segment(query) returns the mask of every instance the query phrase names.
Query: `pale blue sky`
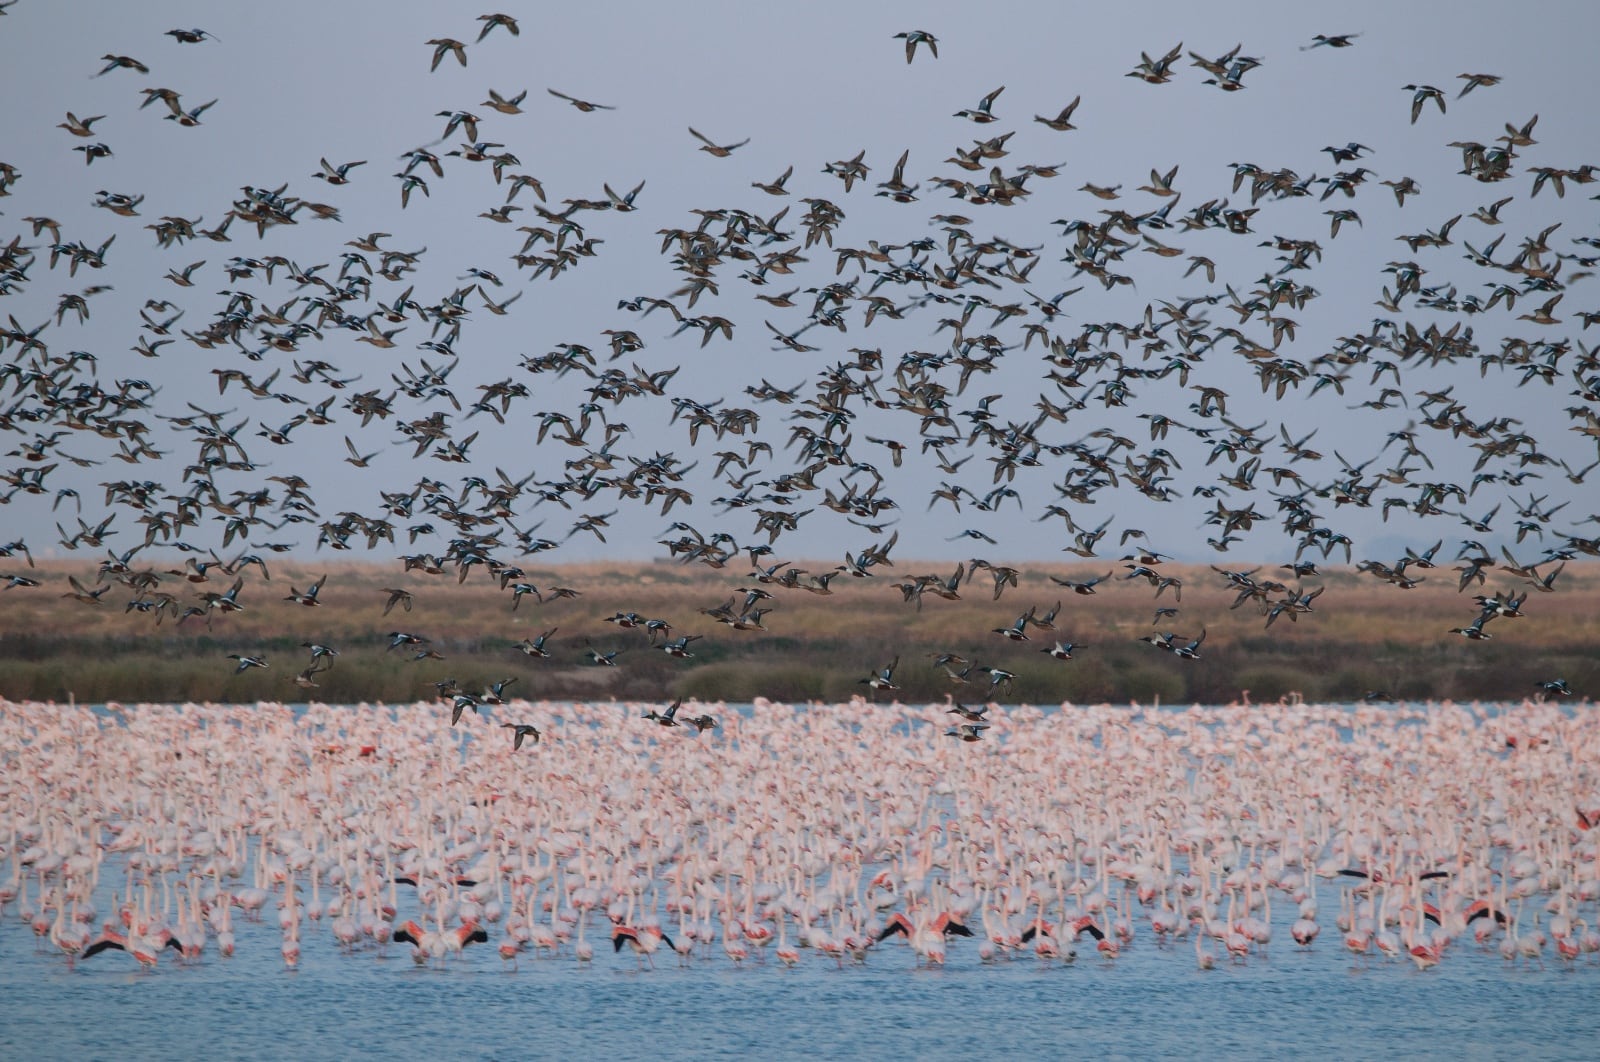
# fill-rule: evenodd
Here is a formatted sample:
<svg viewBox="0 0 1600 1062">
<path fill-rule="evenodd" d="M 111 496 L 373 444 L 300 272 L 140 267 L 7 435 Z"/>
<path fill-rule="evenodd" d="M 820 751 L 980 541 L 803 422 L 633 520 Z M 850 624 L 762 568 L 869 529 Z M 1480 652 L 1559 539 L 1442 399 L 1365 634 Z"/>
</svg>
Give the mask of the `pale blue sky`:
<svg viewBox="0 0 1600 1062">
<path fill-rule="evenodd" d="M 1444 328 L 1461 319 L 1489 352 L 1506 336 L 1581 339 L 1579 310 L 1595 309 L 1592 279 L 1571 285 L 1551 327 L 1516 320 L 1548 295 L 1473 316 L 1375 307 L 1395 260 L 1427 267 L 1425 282 L 1487 297 L 1485 282 L 1519 278 L 1470 266 L 1461 253 L 1505 234 L 1497 261 L 1553 222 L 1552 249 L 1595 254 L 1571 239 L 1595 234 L 1591 184 L 1530 198 L 1533 167 L 1599 163 L 1600 130 L 1580 80 L 1600 18 L 1589 4 L 1547 4 L 1513 19 L 1486 5 L 1366 3 L 1332 9 L 1258 4 L 1031 5 L 1013 10 L 948 3 L 502 5 L 523 27 L 476 42 L 479 8 L 421 3 L 87 4 L 22 0 L 0 19 L 0 53 L 11 106 L 0 110 L 0 157 L 22 173 L 0 204 L 0 240 L 20 234 L 38 258 L 0 310 L 40 333 L 52 355 L 93 351 L 101 385 L 140 376 L 160 388 L 154 411 L 231 410 L 260 473 L 218 473 L 224 495 L 289 471 L 310 479 L 320 513 L 379 513 L 378 491 L 408 488 L 424 473 L 459 488 L 463 475 L 559 478 L 581 449 L 533 441 L 536 410 L 574 410 L 588 380 L 523 373 L 520 360 L 577 341 L 606 356 L 604 329 L 636 329 L 646 346 L 614 364 L 680 370 L 662 400 L 632 399 L 611 414 L 632 428 L 615 449 L 643 459 L 668 450 L 700 465 L 686 480 L 696 504 L 666 514 L 608 493 L 568 511 L 523 499 L 516 525 L 560 540 L 579 514 L 618 511 L 604 545 L 582 532 L 543 560 L 651 557 L 672 520 L 758 543 L 751 510 L 721 514 L 713 444 L 668 424 L 671 397 L 753 408 L 776 455 L 759 480 L 796 467 L 788 407 L 749 398 L 747 384 L 810 385 L 852 347 L 881 347 L 890 366 L 905 352 L 948 350 L 937 304 L 863 328 L 861 306 L 848 310 L 849 333 L 812 328 L 813 354 L 774 350 L 764 319 L 788 331 L 804 325 L 808 306 L 774 310 L 752 295 L 835 282 L 835 256 L 815 247 L 797 273 L 758 290 L 738 276 L 749 264 L 728 258 L 695 310 L 734 321 L 733 342 L 672 334 L 671 318 L 616 309 L 619 298 L 668 296 L 680 285 L 657 231 L 696 225 L 695 209 L 739 207 L 799 228 L 804 196 L 825 197 L 845 210 L 836 248 L 933 238 L 944 263 L 946 234 L 931 215 L 963 213 L 973 237 L 1044 248 L 1026 289 L 1045 298 L 1083 284 L 1052 330 L 1068 338 L 1087 322 L 1138 322 L 1146 305 L 1233 288 L 1244 296 L 1281 263 L 1263 242 L 1279 236 L 1318 241 L 1323 261 L 1295 277 L 1319 290 L 1278 354 L 1307 363 L 1379 316 Z M 502 426 L 450 413 L 455 438 L 480 430 L 466 466 L 420 459 L 389 422 L 358 431 L 348 412 L 329 427 L 301 426 L 285 448 L 254 435 L 291 417 L 297 406 L 216 391 L 213 368 L 284 372 L 273 389 L 316 404 L 333 391 L 288 383 L 291 357 L 326 359 L 363 391 L 441 357 L 415 349 L 429 326 L 411 319 L 392 350 L 376 350 L 339 331 L 259 362 L 178 339 L 153 360 L 134 355 L 146 299 L 168 299 L 185 312 L 177 327 L 200 331 L 241 289 L 274 307 L 297 294 L 285 276 L 229 281 L 227 259 L 276 255 L 335 274 L 348 242 L 376 229 L 389 249 L 428 250 L 416 275 L 372 289 L 386 303 L 410 284 L 425 305 L 450 294 L 470 267 L 494 271 L 521 300 L 497 318 L 472 294 L 450 386 L 467 406 L 480 386 L 510 377 L 534 389 Z M 989 514 L 927 502 L 945 480 L 984 495 L 992 486 L 986 448 L 952 477 L 915 452 L 916 417 L 865 409 L 854 428 L 853 457 L 877 464 L 900 507 L 900 557 L 1072 560 L 1061 520 L 1038 522 L 1071 458 L 1024 470 L 1013 483 L 1025 505 Z M 1109 292 L 1063 263 L 1060 218 L 1098 221 L 1108 205 L 1136 214 L 1164 204 L 1136 187 L 1178 165 L 1176 216 L 1214 198 L 1247 208 L 1249 191 L 1232 192 L 1233 162 L 1326 176 L 1343 167 L 1319 149 L 1353 141 L 1372 147 L 1359 195 L 1260 202 L 1250 236 L 1171 229 L 1150 234 L 1185 251 L 1170 260 L 1132 248 L 1117 268 L 1136 282 Z M 480 134 L 542 181 L 552 204 L 645 185 L 634 212 L 580 214 L 600 253 L 552 282 L 516 270 L 521 224 L 539 224 L 529 192 L 507 226 L 477 216 L 506 200 L 487 165 L 446 158 L 447 174 L 399 210 L 398 156 L 441 137 L 440 110 L 479 114 Z M 1235 422 L 1316 435 L 1323 462 L 1295 466 L 1315 484 L 1337 476 L 1333 450 L 1362 463 L 1417 411 L 1349 409 L 1377 393 L 1357 365 L 1343 397 L 1305 385 L 1276 403 L 1226 339 L 1195 366 L 1190 383 L 1223 387 Z M 1316 504 L 1327 525 L 1357 540 L 1355 555 L 1393 559 L 1405 545 L 1510 538 L 1513 500 L 1573 501 L 1551 525 L 1589 536 L 1593 492 L 1549 466 L 1517 488 L 1486 484 L 1465 507 L 1475 517 L 1506 501 L 1489 536 L 1456 520 Z M 149 438 L 170 457 L 133 466 L 110 459 L 115 443 L 70 431 L 59 449 L 102 465 L 56 468 L 43 495 L 18 494 L 0 509 L 0 540 L 21 536 L 43 555 L 77 515 L 53 491 L 76 488 L 91 525 L 105 516 L 103 482 L 155 478 L 176 493 L 195 444 L 162 425 Z M 1124 484 L 1070 510 L 1087 527 L 1112 519 L 1099 554 L 1115 558 L 1120 531 L 1142 527 L 1154 548 L 1189 559 L 1289 558 L 1265 474 L 1227 505 L 1254 504 L 1267 518 L 1225 557 L 1206 548 L 1205 500 L 1155 505 Z M 1572 353 L 1554 387 L 1468 366 L 1406 371 L 1407 394 L 1454 385 L 1472 420 L 1516 416 L 1545 452 L 1582 468 L 1596 445 L 1569 430 Z M 158 248 L 147 226 L 166 214 L 218 224 L 242 187 L 287 184 L 286 194 L 339 207 L 342 222 L 304 219 L 264 236 L 236 220 L 231 241 Z M 1010 208 L 949 199 L 929 178 L 970 175 L 943 161 L 974 140 L 1013 131 L 1001 169 L 1065 162 L 1061 177 L 1029 180 L 1030 199 Z M 1151 449 L 1144 413 L 1159 409 L 1190 425 L 1193 394 L 1172 379 L 1134 382 L 1137 399 L 1115 410 L 1093 401 L 1067 425 L 1046 422 L 1040 440 L 1063 445 L 1104 427 Z M 1041 392 L 1058 401 L 1035 343 L 950 402 L 957 415 L 991 393 L 999 422 L 1031 420 Z M 816 509 L 775 546 L 785 557 L 834 559 L 874 538 L 820 505 L 820 490 L 793 507 Z M 1460 140 L 1488 143 L 1539 115 L 1511 179 L 1486 185 L 1461 175 Z M 49 234 L 32 236 L 26 216 L 59 220 L 63 239 L 97 247 L 114 234 L 103 271 L 48 269 Z M 1186 52 L 1218 57 L 1236 45 L 1262 62 L 1232 94 L 1207 86 Z M 1449 434 L 1418 429 L 1438 479 L 1468 484 L 1477 452 Z M 1410 250 L 1395 237 L 1424 232 L 1508 195 L 1498 229 L 1463 217 L 1448 247 Z M 1216 481 L 1204 444 L 1173 432 L 1174 491 Z M 164 104 L 138 107 L 147 88 L 173 88 L 186 109 L 217 99 L 194 129 L 164 119 Z M 1186 49 L 1165 86 L 1126 77 L 1144 51 L 1156 57 L 1181 41 Z M 872 195 L 904 149 L 919 201 L 900 205 Z M 849 193 L 822 167 L 865 150 L 871 176 Z M 922 28 L 939 37 L 939 53 L 907 65 L 896 32 Z M 1449 104 L 1410 123 L 1408 83 L 1440 86 Z M 89 321 L 54 323 L 58 298 L 94 284 Z M 311 178 L 320 159 L 365 162 L 341 188 Z M 145 196 L 134 218 L 91 207 L 99 190 Z M 467 41 L 467 68 L 448 56 L 431 74 L 429 38 Z M 951 117 L 1003 84 L 990 126 Z M 491 90 L 528 93 L 522 115 L 500 115 L 482 105 Z M 139 539 L 134 512 L 120 508 L 109 544 L 123 550 Z M 722 144 L 751 139 L 726 159 L 700 152 L 689 125 Z M 105 53 L 134 56 L 151 68 L 96 76 Z M 901 470 L 867 436 L 900 438 L 913 448 Z M 1401 208 L 1379 180 L 1408 176 L 1422 189 Z M 345 433 L 377 457 L 366 471 L 343 464 Z M 1301 50 L 1316 34 L 1360 33 L 1352 48 Z M 67 113 L 103 116 L 87 139 L 57 128 Z M 251 536 L 312 547 L 315 524 Z M 1349 206 L 1363 218 L 1331 240 L 1326 209 Z M 1078 96 L 1073 132 L 1036 124 Z M 584 114 L 545 92 L 549 87 L 617 109 Z M 180 290 L 162 275 L 204 258 L 195 287 Z M 1217 283 L 1183 275 L 1195 253 L 1217 261 Z M 783 199 L 750 187 L 795 166 Z M 1464 72 L 1505 78 L 1457 100 Z M 163 31 L 194 26 L 218 39 L 181 45 Z M 220 523 L 182 536 L 197 546 L 220 545 Z M 1080 191 L 1085 183 L 1122 186 L 1114 205 Z M 75 148 L 97 141 L 115 153 L 88 166 Z M 1221 304 L 1207 310 L 1213 330 L 1240 322 Z M 1029 305 L 1021 284 L 984 294 Z M 1023 339 L 1017 320 L 992 328 L 1008 344 Z M 36 425 L 22 424 L 4 449 L 30 443 Z M 436 406 L 400 398 L 405 420 Z M 947 539 L 971 527 L 998 544 Z M 979 310 L 969 331 L 987 331 L 994 313 Z M 1259 342 L 1271 336 L 1258 318 L 1244 327 Z M 817 481 L 842 491 L 837 469 Z M 904 306 L 915 290 L 886 288 Z M 1287 463 L 1274 445 L 1262 464 Z"/>
</svg>

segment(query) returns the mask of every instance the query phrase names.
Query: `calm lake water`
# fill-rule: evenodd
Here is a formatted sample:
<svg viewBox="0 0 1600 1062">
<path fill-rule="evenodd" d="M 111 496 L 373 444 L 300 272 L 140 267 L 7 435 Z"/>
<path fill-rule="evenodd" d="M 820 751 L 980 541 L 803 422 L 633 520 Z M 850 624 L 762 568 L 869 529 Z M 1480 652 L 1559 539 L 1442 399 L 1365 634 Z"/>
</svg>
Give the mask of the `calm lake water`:
<svg viewBox="0 0 1600 1062">
<path fill-rule="evenodd" d="M 1287 943 L 1287 923 L 1273 927 L 1283 940 L 1267 959 L 1200 972 L 1186 943 L 1164 954 L 1145 935 L 1111 964 L 1085 950 L 1074 965 L 1044 968 L 1031 957 L 983 967 L 971 940 L 955 943 L 945 969 L 914 970 L 911 949 L 895 944 L 844 970 L 808 951 L 793 970 L 772 961 L 735 968 L 720 956 L 683 968 L 661 955 L 656 970 L 637 972 L 635 958 L 597 947 L 593 966 L 525 956 L 511 973 L 491 948 L 470 948 L 444 970 L 416 968 L 400 944 L 386 956 L 340 954 L 326 933 L 307 935 L 299 970 L 283 969 L 276 926 L 237 922 L 238 955 L 185 966 L 164 959 L 155 972 L 137 973 L 125 955 L 96 956 L 71 970 L 57 957 L 35 952 L 33 933 L 12 915 L 0 931 L 0 1057 L 18 1059 L 454 1057 L 773 1058 L 1155 1058 L 1424 1057 L 1594 1059 L 1600 1042 L 1600 965 L 1547 959 L 1546 969 L 1514 968 L 1465 940 L 1433 971 L 1375 959 L 1355 968 L 1331 927 L 1308 952 Z"/>
<path fill-rule="evenodd" d="M 1271 953 L 1231 965 L 1219 946 L 1216 969 L 1200 971 L 1189 939 L 1159 948 L 1143 916 L 1117 960 L 1102 960 L 1085 935 L 1075 963 L 1044 966 L 1029 952 L 991 965 L 980 962 L 978 940 L 953 940 L 943 969 L 919 969 L 912 950 L 894 938 L 871 952 L 865 964 L 840 966 L 809 949 L 791 970 L 770 957 L 736 966 L 717 950 L 683 967 L 665 948 L 644 971 L 630 952 L 612 953 L 603 911 L 590 914 L 593 964 L 578 964 L 569 948 L 551 960 L 523 952 L 514 970 L 494 950 L 504 930 L 489 926 L 491 945 L 471 947 L 441 967 L 417 967 L 404 944 L 342 953 L 324 921 L 306 923 L 298 969 L 284 969 L 273 903 L 260 923 L 236 916 L 237 954 L 224 959 L 212 942 L 199 962 L 183 963 L 166 951 L 153 971 L 139 971 L 130 956 L 114 950 L 70 966 L 18 918 L 18 901 L 0 912 L 0 1059 L 274 1058 L 799 1058 L 1364 1058 L 1412 1057 L 1593 1059 L 1600 1056 L 1600 963 L 1593 955 L 1568 963 L 1547 948 L 1543 967 L 1510 963 L 1463 934 L 1434 970 L 1373 955 L 1357 963 L 1345 950 L 1334 920 L 1347 879 L 1316 880 L 1322 936 L 1307 950 L 1289 940 L 1295 904 L 1273 903 Z M 105 862 L 95 900 L 103 920 L 115 907 L 124 867 L 114 855 Z M 409 888 L 396 921 L 418 914 Z"/>
</svg>

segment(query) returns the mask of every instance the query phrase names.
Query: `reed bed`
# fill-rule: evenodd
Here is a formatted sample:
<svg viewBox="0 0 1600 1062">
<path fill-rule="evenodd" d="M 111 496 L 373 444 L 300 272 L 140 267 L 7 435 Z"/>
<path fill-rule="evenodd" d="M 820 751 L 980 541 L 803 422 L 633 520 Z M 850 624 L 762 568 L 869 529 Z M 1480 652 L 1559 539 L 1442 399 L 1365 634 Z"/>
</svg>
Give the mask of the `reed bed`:
<svg viewBox="0 0 1600 1062">
<path fill-rule="evenodd" d="M 1030 569 L 996 601 L 987 573 L 962 588 L 960 601 L 927 598 L 919 609 L 888 584 L 921 572 L 949 574 L 955 566 L 898 562 L 891 574 L 871 580 L 836 579 L 830 596 L 776 588 L 766 631 L 736 632 L 699 613 L 758 585 L 744 571 L 695 569 L 664 562 L 527 568 L 526 580 L 546 592 L 557 585 L 579 589 L 579 598 L 511 603 L 511 594 L 480 568 L 459 583 L 454 573 L 431 577 L 368 564 L 283 565 L 267 580 L 248 572 L 239 613 L 161 624 L 123 609 L 132 592 L 115 586 L 96 607 L 62 596 L 69 573 L 89 583 L 83 564 L 40 562 L 40 588 L 12 590 L 0 598 L 0 694 L 9 698 L 102 701 L 408 700 L 434 695 L 436 683 L 453 678 L 469 691 L 510 678 L 517 696 L 546 698 L 842 700 L 870 693 L 863 679 L 897 658 L 897 699 L 1023 702 L 1229 701 L 1242 697 L 1353 701 L 1378 690 L 1399 698 L 1521 699 L 1544 680 L 1562 677 L 1581 695 L 1600 687 L 1600 564 L 1569 564 L 1554 594 L 1531 593 L 1524 618 L 1492 621 L 1489 641 L 1473 642 L 1447 633 L 1477 616 L 1473 594 L 1525 589 L 1512 579 L 1461 592 L 1447 569 L 1407 592 L 1344 568 L 1307 582 L 1328 587 L 1311 614 L 1267 625 L 1252 602 L 1235 609 L 1224 578 L 1206 566 L 1163 566 L 1183 579 L 1182 601 L 1127 580 L 1116 562 Z M 606 618 L 627 610 L 671 622 L 674 636 L 699 633 L 688 660 L 669 659 L 636 629 L 619 629 Z M 1055 632 L 1033 630 L 1027 643 L 1012 643 L 991 632 L 1033 606 L 1042 615 L 1060 601 Z M 1014 673 L 1010 685 L 991 688 L 988 674 L 974 671 L 963 685 L 932 664 L 940 653 L 952 653 Z M 1188 639 L 1206 631 L 1199 660 L 1181 660 L 1139 641 L 1145 634 L 1171 630 Z M 292 682 L 308 660 L 307 641 L 335 646 L 341 654 L 309 690 Z M 420 634 L 444 659 L 413 659 L 415 650 L 387 648 L 395 630 Z M 291 585 L 302 588 L 327 573 L 321 606 L 307 609 L 284 599 Z M 1090 578 L 1113 571 L 1093 596 L 1076 595 L 1047 578 Z M 161 585 L 184 601 L 202 590 L 226 590 L 226 577 L 197 587 L 168 576 Z M 549 659 L 526 658 L 514 646 L 553 628 Z M 230 652 L 265 657 L 270 667 L 235 674 Z M 382 612 L 390 587 L 410 591 L 414 608 Z M 588 649 L 621 650 L 616 669 L 587 664 Z M 1057 638 L 1085 646 L 1064 662 L 1043 654 Z M 1152 623 L 1157 606 L 1178 607 L 1178 616 Z"/>
</svg>

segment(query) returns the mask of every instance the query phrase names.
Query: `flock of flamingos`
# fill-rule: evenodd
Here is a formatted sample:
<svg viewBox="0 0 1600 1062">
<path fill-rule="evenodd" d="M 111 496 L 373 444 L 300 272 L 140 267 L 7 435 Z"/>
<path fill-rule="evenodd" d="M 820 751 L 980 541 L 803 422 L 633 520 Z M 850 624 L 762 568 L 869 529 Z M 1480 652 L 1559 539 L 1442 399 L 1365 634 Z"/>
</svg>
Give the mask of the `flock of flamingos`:
<svg viewBox="0 0 1600 1062">
<path fill-rule="evenodd" d="M 0 703 L 0 935 L 32 927 L 36 965 L 160 972 L 226 961 L 239 950 L 277 948 L 291 970 L 313 951 L 354 962 L 405 955 L 433 969 L 531 962 L 647 970 L 669 963 L 779 970 L 801 964 L 911 968 L 1001 963 L 1106 964 L 1144 954 L 1180 970 L 1262 962 L 1281 949 L 1304 949 L 1312 961 L 1374 969 L 1468 962 L 1593 971 L 1599 947 L 1600 732 L 1571 709 L 1538 701 L 1494 709 L 1450 704 L 1339 707 L 1289 703 L 1166 710 L 1103 707 L 1005 708 L 982 743 L 945 741 L 949 708 L 857 702 L 788 707 L 759 701 L 749 713 L 714 704 L 719 728 L 666 727 L 642 705 L 514 703 L 505 710 L 541 722 L 544 740 L 514 746 L 487 710 L 449 726 L 447 706 L 76 706 Z"/>
</svg>

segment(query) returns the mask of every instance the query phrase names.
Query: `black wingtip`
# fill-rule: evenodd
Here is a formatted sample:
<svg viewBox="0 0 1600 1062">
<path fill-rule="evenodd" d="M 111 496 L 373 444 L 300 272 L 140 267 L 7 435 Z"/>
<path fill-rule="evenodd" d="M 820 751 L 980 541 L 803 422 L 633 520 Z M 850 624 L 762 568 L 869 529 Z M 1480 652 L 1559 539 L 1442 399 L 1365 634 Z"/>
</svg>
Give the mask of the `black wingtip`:
<svg viewBox="0 0 1600 1062">
<path fill-rule="evenodd" d="M 1483 902 L 1482 906 L 1474 905 L 1478 908 L 1466 917 L 1466 924 L 1470 925 L 1479 918 L 1492 917 L 1496 923 L 1502 926 L 1506 925 L 1508 921 L 1507 916 L 1501 911 Z"/>
</svg>

